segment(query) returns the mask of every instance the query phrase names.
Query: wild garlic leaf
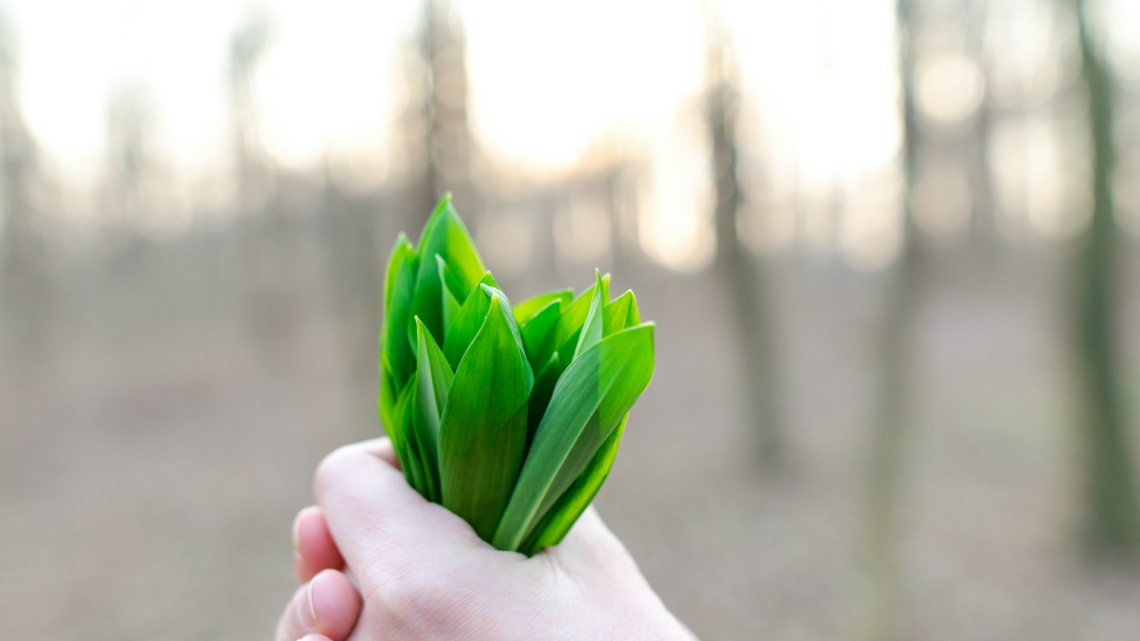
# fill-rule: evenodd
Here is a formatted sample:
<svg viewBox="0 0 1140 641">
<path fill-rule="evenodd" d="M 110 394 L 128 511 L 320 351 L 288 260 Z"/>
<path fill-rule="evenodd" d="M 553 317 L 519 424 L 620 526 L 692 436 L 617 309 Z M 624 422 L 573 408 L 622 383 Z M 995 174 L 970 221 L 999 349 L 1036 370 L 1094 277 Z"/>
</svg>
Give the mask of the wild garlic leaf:
<svg viewBox="0 0 1140 641">
<path fill-rule="evenodd" d="M 556 545 L 561 541 L 595 497 L 613 465 L 628 418 L 626 414 L 568 490 L 561 496 L 544 517 L 541 524 L 532 532 L 527 541 L 520 549 L 529 556 L 535 554 L 544 548 Z"/>
<path fill-rule="evenodd" d="M 529 321 L 540 311 L 546 308 L 553 302 L 558 301 L 560 308 L 571 303 L 573 297 L 571 288 L 544 293 L 526 300 L 514 306 L 513 312 L 517 323 L 521 326 Z"/>
<path fill-rule="evenodd" d="M 510 497 L 525 454 L 527 404 L 529 392 L 525 370 L 526 359 L 511 331 L 506 310 L 497 297 L 492 297 L 485 322 L 463 357 L 452 382 L 440 429 L 440 468 L 443 505 L 469 522 L 481 539 L 490 540 Z"/>
<path fill-rule="evenodd" d="M 538 427 L 513 494 L 492 543 L 498 549 L 517 550 L 561 495 L 571 486 L 632 406 L 652 377 L 654 361 L 652 322 L 614 333 L 578 356 L 559 378 L 544 416 Z"/>
<path fill-rule="evenodd" d="M 438 342 L 444 340 L 442 312 L 440 304 L 443 286 L 435 256 L 440 254 L 446 261 L 448 266 L 465 289 L 473 289 L 486 273 L 486 269 L 474 246 L 467 229 L 451 205 L 450 195 L 446 195 L 437 208 L 425 228 L 425 233 L 417 249 L 420 259 L 415 291 L 411 307 L 411 315 L 419 317 Z"/>
</svg>

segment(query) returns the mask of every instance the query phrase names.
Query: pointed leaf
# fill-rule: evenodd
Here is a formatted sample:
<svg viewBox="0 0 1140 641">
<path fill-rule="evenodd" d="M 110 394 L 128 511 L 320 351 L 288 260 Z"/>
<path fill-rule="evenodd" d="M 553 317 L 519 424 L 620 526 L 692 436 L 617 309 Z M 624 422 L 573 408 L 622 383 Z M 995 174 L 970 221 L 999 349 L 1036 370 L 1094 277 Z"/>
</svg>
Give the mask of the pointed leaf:
<svg viewBox="0 0 1140 641">
<path fill-rule="evenodd" d="M 558 322 L 561 315 L 561 308 L 562 304 L 560 300 L 554 300 L 524 323 L 520 323 L 519 328 L 528 357 L 532 366 L 537 369 L 544 365 L 536 360 L 540 355 L 542 346 Z"/>
<path fill-rule="evenodd" d="M 544 518 L 542 524 L 533 531 L 526 544 L 520 549 L 530 557 L 544 548 L 559 544 L 594 498 L 608 475 L 616 456 L 628 417 L 627 413 L 617 427 L 606 440 L 574 483 L 558 500 Z"/>
<path fill-rule="evenodd" d="M 539 425 L 516 486 L 493 540 L 493 545 L 500 550 L 517 550 L 541 521 L 549 509 L 576 480 L 648 384 L 653 372 L 653 323 L 649 323 L 615 333 L 579 355 L 557 381 L 549 406 Z"/>
<path fill-rule="evenodd" d="M 620 330 L 640 324 L 640 317 L 635 296 L 631 290 L 627 290 L 623 295 L 607 304 L 604 309 L 604 336 L 608 336 Z"/>
<path fill-rule="evenodd" d="M 557 301 L 562 305 L 569 305 L 572 299 L 572 290 L 569 288 L 554 291 L 539 295 L 524 301 L 514 306 L 513 310 L 516 321 L 520 326 L 526 323 L 540 311 L 548 307 L 551 302 Z"/>
<path fill-rule="evenodd" d="M 501 291 L 481 282 L 464 303 L 453 320 L 451 329 L 443 345 L 443 351 L 452 367 L 458 369 L 464 354 L 482 325 L 491 305 L 492 299 L 497 299 L 508 315 L 508 323 L 511 333 L 516 339 L 519 351 L 525 354 L 525 348 L 520 331 L 514 320 L 509 301 Z M 528 360 L 525 365 L 528 390 L 533 383 L 533 370 Z M 490 278 L 490 271 L 486 276 Z"/>
<path fill-rule="evenodd" d="M 535 361 L 545 363 L 553 352 L 558 351 L 567 362 L 572 358 L 578 340 L 579 334 L 588 314 L 597 287 L 597 282 L 581 294 L 567 307 L 563 311 L 553 331 L 549 332 L 547 338 L 542 347 L 535 356 Z M 606 275 L 602 277 L 603 291 L 603 302 L 608 302 L 608 289 L 610 276 Z"/>
<path fill-rule="evenodd" d="M 430 494 L 428 500 L 439 502 L 439 474 L 438 447 L 440 419 L 453 378 L 453 373 L 443 354 L 421 321 L 417 318 L 417 359 L 416 382 L 417 388 L 413 406 L 415 412 L 414 421 L 416 447 L 420 455 L 425 483 Z"/>
<path fill-rule="evenodd" d="M 482 278 L 486 271 L 466 228 L 451 205 L 450 193 L 443 198 L 425 227 L 424 235 L 417 249 L 420 259 L 411 313 L 419 317 L 438 342 L 444 341 L 442 312 L 441 305 L 443 287 L 435 255 L 442 255 L 464 290 L 470 291 Z"/>
<path fill-rule="evenodd" d="M 443 284 L 441 291 L 441 318 L 443 333 L 446 337 L 452 319 L 461 306 L 461 302 L 466 296 L 468 292 L 462 291 L 463 285 L 449 268 L 445 259 L 437 253 L 436 257 L 440 279 Z"/>
<path fill-rule="evenodd" d="M 592 347 L 603 339 L 603 305 L 607 302 L 603 300 L 605 289 L 600 272 L 596 270 L 596 283 L 594 293 L 586 319 L 580 332 L 578 341 L 573 354 L 573 359 L 577 358 L 582 352 Z"/>
<path fill-rule="evenodd" d="M 484 324 L 463 357 L 452 384 L 440 429 L 440 462 L 443 505 L 468 521 L 483 540 L 490 540 L 509 499 L 522 463 L 525 447 L 528 388 L 525 371 L 526 360 L 510 327 L 510 312 L 493 296 Z"/>
<path fill-rule="evenodd" d="M 388 305 L 385 311 L 385 321 L 383 329 L 382 351 L 386 356 L 393 375 L 395 389 L 401 390 L 414 368 L 414 358 L 413 349 L 405 328 L 412 322 L 410 314 L 416 286 L 416 275 L 419 259 L 415 252 L 409 251 L 398 246 L 395 251 L 401 255 L 401 259 L 394 275 L 389 274 L 390 287 L 386 294 Z"/>
</svg>

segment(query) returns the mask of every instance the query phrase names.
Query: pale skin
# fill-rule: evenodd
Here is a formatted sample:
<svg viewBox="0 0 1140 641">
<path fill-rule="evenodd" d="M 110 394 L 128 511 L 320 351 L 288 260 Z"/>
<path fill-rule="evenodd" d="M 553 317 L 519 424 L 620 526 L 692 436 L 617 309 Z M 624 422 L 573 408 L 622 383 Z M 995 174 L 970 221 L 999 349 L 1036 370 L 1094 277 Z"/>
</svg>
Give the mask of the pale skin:
<svg viewBox="0 0 1140 641">
<path fill-rule="evenodd" d="M 405 482 L 388 438 L 342 447 L 326 457 L 317 470 L 314 485 L 318 505 L 300 511 L 294 523 L 294 562 L 300 586 L 279 620 L 275 641 L 520 640 L 598 640 L 695 641 L 695 637 L 665 608 L 619 540 L 611 533 L 591 506 L 561 543 L 532 557 L 495 550 L 479 538 L 466 522 L 439 505 L 427 502 Z"/>
</svg>

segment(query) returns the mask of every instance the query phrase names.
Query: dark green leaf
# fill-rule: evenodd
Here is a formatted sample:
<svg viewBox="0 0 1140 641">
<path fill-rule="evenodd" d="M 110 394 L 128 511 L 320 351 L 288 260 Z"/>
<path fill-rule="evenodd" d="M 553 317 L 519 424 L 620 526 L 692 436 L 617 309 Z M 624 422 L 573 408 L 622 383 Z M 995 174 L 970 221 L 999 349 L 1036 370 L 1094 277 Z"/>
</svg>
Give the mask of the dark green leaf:
<svg viewBox="0 0 1140 641">
<path fill-rule="evenodd" d="M 562 303 L 558 300 L 554 300 L 524 323 L 519 324 L 520 332 L 532 367 L 537 368 L 543 366 L 536 359 L 540 357 L 542 348 L 548 337 L 557 324 L 562 314 L 561 309 Z"/>
<path fill-rule="evenodd" d="M 463 286 L 448 266 L 445 259 L 437 253 L 436 257 L 440 278 L 444 285 L 441 289 L 441 319 L 443 335 L 446 336 L 453 318 L 458 312 L 461 306 L 461 301 L 466 298 L 468 292 L 461 291 Z"/>
<path fill-rule="evenodd" d="M 559 356 L 556 352 L 539 371 L 530 394 L 528 405 L 527 438 L 527 444 L 528 452 L 532 443 L 534 435 L 543 416 L 548 406 L 556 384 L 563 371 L 559 361 Z"/>
<path fill-rule="evenodd" d="M 414 402 L 414 421 L 416 445 L 421 457 L 424 476 L 431 494 L 429 500 L 439 502 L 439 474 L 438 447 L 440 420 L 453 378 L 453 373 L 442 352 L 422 323 L 417 317 L 417 364 L 416 383 L 418 387 Z"/>
<path fill-rule="evenodd" d="M 652 322 L 612 334 L 578 356 L 558 380 L 549 405 L 539 425 L 516 486 L 493 540 L 494 547 L 504 550 L 517 550 L 561 495 L 569 489 L 622 419 L 647 385 L 652 375 L 654 362 Z"/>
<path fill-rule="evenodd" d="M 485 322 L 463 357 L 453 379 L 440 429 L 440 462 L 443 505 L 468 521 L 483 540 L 490 540 L 514 487 L 525 451 L 527 402 L 529 389 L 525 370 L 526 360 L 511 329 L 510 312 L 495 295 L 491 301 Z"/>
</svg>

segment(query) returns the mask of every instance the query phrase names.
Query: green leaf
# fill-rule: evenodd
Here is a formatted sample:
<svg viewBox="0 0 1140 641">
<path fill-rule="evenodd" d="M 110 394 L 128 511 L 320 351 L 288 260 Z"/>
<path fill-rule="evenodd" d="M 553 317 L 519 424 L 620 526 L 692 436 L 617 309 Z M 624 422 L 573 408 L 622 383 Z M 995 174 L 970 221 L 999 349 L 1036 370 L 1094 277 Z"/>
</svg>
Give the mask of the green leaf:
<svg viewBox="0 0 1140 641">
<path fill-rule="evenodd" d="M 641 323 L 639 312 L 635 296 L 631 290 L 627 290 L 623 295 L 607 304 L 604 309 L 604 336 L 608 336 L 620 330 L 635 326 Z"/>
<path fill-rule="evenodd" d="M 524 323 L 520 323 L 519 328 L 528 357 L 532 366 L 537 369 L 544 364 L 537 361 L 541 354 L 542 347 L 550 334 L 557 324 L 562 314 L 561 310 L 562 304 L 560 300 L 554 300 Z"/>
<path fill-rule="evenodd" d="M 395 385 L 395 389 L 401 390 L 411 374 L 414 364 L 414 358 L 412 346 L 405 328 L 411 323 L 410 311 L 416 288 L 416 275 L 419 259 L 416 253 L 398 245 L 395 251 L 401 257 L 394 275 L 390 271 L 388 279 L 389 283 L 385 297 L 388 302 L 385 312 L 386 319 L 383 330 L 382 351 L 387 357 Z"/>
<path fill-rule="evenodd" d="M 521 548 L 529 557 L 547 547 L 559 544 L 594 498 L 607 477 L 615 459 L 628 417 L 627 413 L 570 488 L 558 500 Z"/>
<path fill-rule="evenodd" d="M 409 484 L 423 495 L 427 496 L 420 455 L 414 439 L 415 431 L 413 425 L 412 409 L 418 388 L 416 385 L 407 385 L 401 393 L 394 409 L 394 431 L 398 438 L 393 437 L 393 445 L 404 471 L 405 477 Z"/>
<path fill-rule="evenodd" d="M 549 405 L 540 423 L 511 499 L 494 536 L 493 545 L 500 550 L 517 550 L 563 493 L 568 490 L 612 433 L 651 379 L 654 365 L 653 323 L 646 323 L 614 334 L 581 353 L 558 379 Z"/>
<path fill-rule="evenodd" d="M 392 307 L 392 297 L 394 292 L 398 270 L 406 253 L 415 253 L 415 250 L 404 233 L 402 232 L 398 234 L 393 248 L 391 252 L 386 272 L 385 297 L 384 302 L 386 314 Z"/>
<path fill-rule="evenodd" d="M 380 419 L 387 435 L 391 438 L 395 447 L 399 450 L 399 440 L 400 436 L 398 422 L 395 411 L 400 392 L 396 378 L 392 372 L 386 353 L 381 349 L 380 388 L 378 402 Z"/>
<path fill-rule="evenodd" d="M 575 299 L 562 313 L 553 331 L 549 332 L 546 340 L 535 358 L 536 362 L 545 363 L 553 352 L 559 352 L 567 362 L 572 358 L 581 329 L 586 319 L 598 285 L 597 282 Z M 602 298 L 603 302 L 608 302 L 608 290 L 610 277 L 607 273 L 601 280 L 603 294 Z"/>
<path fill-rule="evenodd" d="M 411 306 L 411 315 L 418 316 L 439 343 L 444 340 L 443 321 L 441 305 L 443 286 L 438 266 L 433 257 L 438 254 L 444 258 L 464 291 L 472 290 L 487 271 L 477 252 L 465 226 L 451 205 L 450 194 L 446 194 L 426 224 L 423 237 L 417 250 L 420 258 L 414 297 Z"/>
<path fill-rule="evenodd" d="M 431 495 L 428 500 L 439 502 L 439 470 L 438 447 L 440 420 L 453 378 L 453 373 L 442 352 L 421 321 L 417 318 L 417 372 L 416 381 L 417 389 L 413 406 L 415 411 L 414 422 L 416 446 L 420 454 L 425 480 Z"/>
<path fill-rule="evenodd" d="M 442 499 L 443 505 L 469 522 L 482 539 L 490 540 L 511 495 L 525 452 L 527 403 L 529 388 L 526 373 L 526 360 L 512 331 L 510 313 L 495 295 L 491 301 L 485 322 L 463 357 L 453 379 L 440 427 L 440 460 Z"/>
<path fill-rule="evenodd" d="M 527 444 L 528 452 L 539 424 L 548 406 L 556 384 L 564 369 L 560 364 L 558 353 L 555 353 L 539 371 L 530 394 L 528 405 L 527 438 Z"/>
<path fill-rule="evenodd" d="M 453 317 L 461 307 L 460 301 L 467 297 L 468 292 L 462 290 L 463 285 L 449 268 L 445 259 L 437 253 L 436 257 L 440 279 L 444 286 L 441 289 L 441 318 L 443 334 L 446 335 Z"/>
<path fill-rule="evenodd" d="M 499 289 L 481 282 L 468 298 L 453 319 L 451 328 L 443 345 L 443 351 L 452 367 L 458 369 L 465 352 L 482 326 L 485 318 L 491 307 L 492 299 L 497 299 L 508 315 L 508 323 L 511 333 L 515 337 L 519 351 L 525 354 L 525 348 L 520 331 L 514 320 L 509 301 Z M 533 383 L 533 370 L 528 360 L 525 365 L 528 390 Z M 486 279 L 490 279 L 489 271 Z"/>
<path fill-rule="evenodd" d="M 521 326 L 531 320 L 539 311 L 543 310 L 549 306 L 551 302 L 558 301 L 561 306 L 569 305 L 572 299 L 572 290 L 569 288 L 555 291 L 542 294 L 526 300 L 514 306 L 513 311 L 516 322 Z"/>
<path fill-rule="evenodd" d="M 596 270 L 596 283 L 589 309 L 573 354 L 572 360 L 577 358 L 582 352 L 592 347 L 603 339 L 603 306 L 607 301 L 602 300 L 606 289 L 600 272 Z"/>
</svg>

